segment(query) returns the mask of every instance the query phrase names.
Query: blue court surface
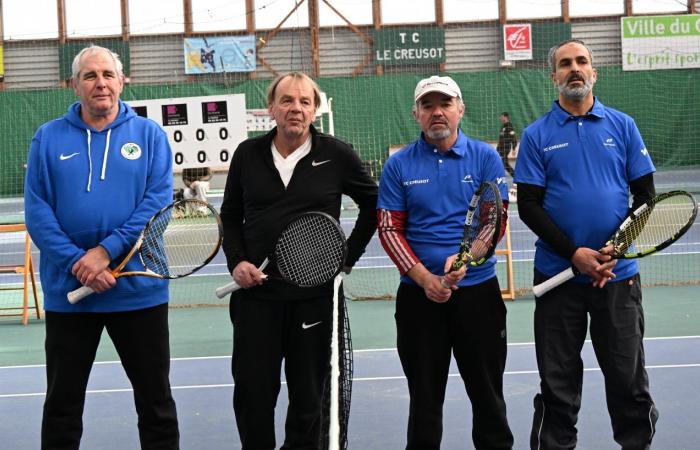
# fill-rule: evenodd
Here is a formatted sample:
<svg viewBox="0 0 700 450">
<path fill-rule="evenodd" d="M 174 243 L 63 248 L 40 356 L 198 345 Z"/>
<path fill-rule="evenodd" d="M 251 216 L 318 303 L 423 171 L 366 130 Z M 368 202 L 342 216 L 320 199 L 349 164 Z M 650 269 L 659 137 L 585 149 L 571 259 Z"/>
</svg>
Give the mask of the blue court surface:
<svg viewBox="0 0 700 450">
<path fill-rule="evenodd" d="M 653 448 L 667 450 L 698 449 L 700 414 L 700 336 L 647 339 L 645 343 L 647 364 L 652 390 L 660 415 Z M 354 353 L 355 369 L 350 426 L 349 448 L 367 450 L 403 449 L 408 403 L 406 384 L 395 348 L 359 350 Z M 230 375 L 230 356 L 173 359 L 171 380 L 179 412 L 183 449 L 240 449 L 232 408 L 232 383 Z M 137 449 L 138 441 L 132 395 L 129 384 L 118 361 L 95 364 L 90 381 L 85 413 L 85 430 L 82 448 L 108 450 Z M 41 410 L 45 392 L 44 367 L 40 365 L 0 367 L 0 448 L 18 450 L 39 448 Z M 532 399 L 539 388 L 533 343 L 510 344 L 505 380 L 505 390 L 509 419 L 516 440 L 515 449 L 527 449 L 532 415 Z M 615 449 L 605 405 L 602 375 L 597 367 L 590 343 L 586 343 L 583 355 L 585 367 L 583 402 L 579 424 L 579 450 Z M 455 367 L 452 367 L 444 409 L 444 426 L 443 449 L 472 449 L 469 403 Z M 286 408 L 286 390 L 282 388 L 277 413 L 277 437 L 282 436 L 283 413 Z"/>
<path fill-rule="evenodd" d="M 653 449 L 666 450 L 700 450 L 700 304 L 697 300 L 697 281 L 700 277 L 700 222 L 696 222 L 683 239 L 657 257 L 647 258 L 658 262 L 642 270 L 643 276 L 654 270 L 661 281 L 665 273 L 685 272 L 691 282 L 645 288 L 644 297 L 647 329 L 645 347 L 652 394 L 660 413 Z M 233 386 L 230 372 L 231 326 L 224 300 L 219 307 L 175 308 L 170 311 L 172 359 L 171 381 L 178 409 L 182 449 L 209 450 L 240 449 L 232 405 Z M 349 433 L 350 450 L 391 450 L 404 448 L 409 399 L 405 380 L 394 345 L 393 301 L 348 301 L 348 306 L 353 334 L 355 371 Z M 42 406 L 46 389 L 43 362 L 43 321 L 32 319 L 28 327 L 22 327 L 15 318 L 0 320 L 0 450 L 39 449 Z M 85 430 L 81 449 L 126 450 L 139 448 L 132 390 L 105 334 L 91 377 L 84 416 Z M 509 351 L 504 382 L 510 425 L 515 435 L 515 450 L 528 450 L 534 397 L 540 388 L 532 339 L 532 314 L 534 299 L 529 293 L 508 304 Z M 577 450 L 619 449 L 613 440 L 605 401 L 604 384 L 589 342 L 582 353 L 586 369 Z M 444 431 L 442 449 L 471 449 L 471 410 L 462 382 L 453 366 L 444 407 Z M 530 263 L 534 253 L 534 237 L 519 219 L 515 207 L 510 212 L 514 262 Z M 222 254 L 191 280 L 208 304 L 214 288 L 229 277 Z M 357 267 L 370 274 L 393 266 L 375 236 Z M 8 233 L 0 243 L 0 254 L 22 257 L 23 234 Z M 281 444 L 287 391 L 283 385 L 277 408 L 278 448 Z M 21 200 L 0 202 L 0 214 L 21 211 Z M 18 274 L 0 274 L 0 285 L 20 282 Z M 186 279 L 170 285 L 191 297 Z M 341 222 L 348 231 L 355 218 L 343 216 Z M 659 183 L 658 191 L 670 189 L 673 183 Z M 524 282 L 529 283 L 532 268 L 527 268 Z M 213 196 L 212 203 L 220 205 L 221 196 Z"/>
</svg>

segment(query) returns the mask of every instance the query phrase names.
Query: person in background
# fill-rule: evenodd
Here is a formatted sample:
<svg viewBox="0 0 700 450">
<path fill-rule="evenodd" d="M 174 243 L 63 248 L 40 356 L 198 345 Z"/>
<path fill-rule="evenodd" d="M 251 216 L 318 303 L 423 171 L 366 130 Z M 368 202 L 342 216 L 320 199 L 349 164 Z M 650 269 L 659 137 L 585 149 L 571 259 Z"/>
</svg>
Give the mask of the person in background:
<svg viewBox="0 0 700 450">
<path fill-rule="evenodd" d="M 644 320 L 639 272 L 636 260 L 610 260 L 610 248 L 600 248 L 628 214 L 630 193 L 635 208 L 654 196 L 653 163 L 632 117 L 604 105 L 592 92 L 598 77 L 591 51 L 582 41 L 571 39 L 554 46 L 549 53 L 552 81 L 560 93 L 550 110 L 523 131 L 515 173 L 520 217 L 537 236 L 533 283 L 538 284 L 571 266 L 581 274 L 535 300 L 535 339 L 541 391 L 534 399 L 535 410 L 531 438 L 531 449 L 573 449 L 577 442 L 576 425 L 581 404 L 583 364 L 580 354 L 588 331 L 605 381 L 606 399 L 615 441 L 625 450 L 650 449 L 658 413 L 650 394 L 648 377 L 644 365 Z"/>
<path fill-rule="evenodd" d="M 504 112 L 498 117 L 502 125 L 499 131 L 499 137 L 497 145 L 497 150 L 501 158 L 503 166 L 507 173 L 513 176 L 514 171 L 509 161 L 510 155 L 515 153 L 518 143 L 516 132 L 510 121 L 509 112 Z M 510 187 L 508 194 L 510 202 L 517 202 L 517 186 L 514 182 Z"/>
<path fill-rule="evenodd" d="M 185 186 L 183 189 L 183 199 L 196 199 L 204 202 L 208 201 L 207 195 L 210 188 L 210 181 L 212 177 L 211 169 L 207 167 L 200 168 L 185 168 L 182 172 L 182 179 Z"/>
<path fill-rule="evenodd" d="M 513 177 L 514 171 L 510 165 L 508 160 L 509 154 L 516 149 L 518 142 L 517 135 L 514 128 L 511 123 L 508 112 L 504 112 L 498 117 L 502 125 L 499 131 L 499 137 L 497 146 L 497 150 L 501 158 L 505 170 Z"/>
<path fill-rule="evenodd" d="M 179 449 L 179 433 L 176 409 L 169 382 L 170 357 L 168 321 L 168 281 L 146 277 L 126 277 L 117 282 L 108 269 L 111 263 L 120 261 L 133 246 L 146 223 L 157 211 L 171 202 L 173 187 L 171 150 L 165 132 L 153 121 L 140 117 L 119 98 L 124 82 L 121 63 L 117 55 L 105 48 L 90 45 L 73 59 L 71 85 L 78 99 L 63 117 L 46 123 L 37 130 L 30 147 L 25 186 L 25 217 L 27 229 L 41 253 L 41 281 L 44 297 L 46 332 L 45 338 L 47 391 L 44 403 L 41 433 L 41 449 L 78 449 L 83 431 L 82 417 L 88 380 L 103 329 L 107 330 L 133 388 L 141 447 L 145 449 Z M 68 303 L 67 293 L 83 284 L 96 292 L 75 304 Z M 136 257 L 124 270 L 145 270 Z"/>
<path fill-rule="evenodd" d="M 269 111 L 277 126 L 265 135 L 247 140 L 239 145 L 232 158 L 221 209 L 224 232 L 223 248 L 232 277 L 243 288 L 230 296 L 230 315 L 234 330 L 232 372 L 235 384 L 233 403 L 242 449 L 274 449 L 276 445 L 274 426 L 274 412 L 280 388 L 280 373 L 283 359 L 289 398 L 285 427 L 284 449 L 319 449 L 321 440 L 322 399 L 330 365 L 329 357 L 332 316 L 333 280 L 316 288 L 299 288 L 273 277 L 279 275 L 273 263 L 264 270 L 270 277 L 266 281 L 258 267 L 274 248 L 277 236 L 285 224 L 300 213 L 319 210 L 339 219 L 342 194 L 350 196 L 360 208 L 354 229 L 349 237 L 345 273 L 349 272 L 360 257 L 376 229 L 375 216 L 377 186 L 365 171 L 359 158 L 351 146 L 333 137 L 319 133 L 312 125 L 321 100 L 320 89 L 311 78 L 301 72 L 291 72 L 275 79 L 269 87 L 267 98 Z"/>
<path fill-rule="evenodd" d="M 208 203 L 208 194 L 210 187 L 210 181 L 212 177 L 211 169 L 208 167 L 201 167 L 199 168 L 185 168 L 182 172 L 182 179 L 184 187 L 176 192 L 174 199 L 179 200 L 184 199 L 189 200 L 193 199 Z M 201 215 L 209 215 L 211 210 L 205 205 L 199 205 L 194 208 L 193 213 Z M 178 216 L 186 213 L 179 208 L 176 212 Z"/>
<path fill-rule="evenodd" d="M 390 157 L 383 168 L 377 209 L 379 237 L 383 246 L 402 274 L 396 297 L 397 348 L 408 383 L 410 402 L 406 450 L 439 449 L 443 432 L 442 414 L 451 356 L 453 354 L 472 405 L 473 416 L 472 437 L 476 449 L 512 449 L 513 437 L 507 421 L 503 389 L 503 376 L 507 353 L 506 312 L 495 270 L 495 257 L 477 267 L 450 272 L 464 230 L 464 220 L 471 198 L 483 181 L 497 182 L 501 195 L 506 196 L 505 174 L 498 154 L 489 144 L 469 138 L 458 128 L 465 109 L 460 88 L 450 77 L 433 76 L 420 81 L 415 88 L 413 115 L 422 130 L 420 138 Z M 505 229 L 508 202 L 504 201 L 503 233 Z"/>
</svg>

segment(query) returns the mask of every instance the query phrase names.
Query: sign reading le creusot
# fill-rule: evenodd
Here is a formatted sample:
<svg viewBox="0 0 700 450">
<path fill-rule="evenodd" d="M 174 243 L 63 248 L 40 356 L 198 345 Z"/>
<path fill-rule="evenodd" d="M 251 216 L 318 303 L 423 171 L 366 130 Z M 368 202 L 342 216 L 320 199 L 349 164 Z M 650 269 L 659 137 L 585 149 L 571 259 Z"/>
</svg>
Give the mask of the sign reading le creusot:
<svg viewBox="0 0 700 450">
<path fill-rule="evenodd" d="M 691 14 L 687 15 L 621 17 L 622 41 L 622 69 L 628 71 L 700 68 L 700 14 Z"/>
<path fill-rule="evenodd" d="M 376 64 L 388 66 L 403 65 L 417 65 L 441 63 L 445 62 L 444 29 L 436 27 L 418 27 L 414 28 L 393 28 L 374 31 L 374 56 Z"/>
</svg>

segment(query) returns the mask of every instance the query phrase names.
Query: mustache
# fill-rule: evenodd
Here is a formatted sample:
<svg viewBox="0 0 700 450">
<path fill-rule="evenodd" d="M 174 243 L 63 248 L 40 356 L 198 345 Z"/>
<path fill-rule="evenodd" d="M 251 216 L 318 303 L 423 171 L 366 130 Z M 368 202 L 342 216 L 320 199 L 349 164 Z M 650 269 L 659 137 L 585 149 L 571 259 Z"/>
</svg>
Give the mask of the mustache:
<svg viewBox="0 0 700 450">
<path fill-rule="evenodd" d="M 585 83 L 586 80 L 580 75 L 576 74 L 572 74 L 566 79 L 567 83 L 574 81 L 580 81 Z"/>
</svg>

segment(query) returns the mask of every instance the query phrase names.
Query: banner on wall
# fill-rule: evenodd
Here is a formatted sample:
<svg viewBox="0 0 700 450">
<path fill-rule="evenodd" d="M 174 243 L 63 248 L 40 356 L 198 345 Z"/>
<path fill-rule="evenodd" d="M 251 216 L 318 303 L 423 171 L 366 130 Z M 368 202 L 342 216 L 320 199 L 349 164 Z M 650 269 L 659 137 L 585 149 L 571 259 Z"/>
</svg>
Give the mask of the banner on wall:
<svg viewBox="0 0 700 450">
<path fill-rule="evenodd" d="M 503 26 L 503 37 L 504 59 L 513 61 L 516 60 L 533 60 L 533 48 L 531 24 L 508 24 Z"/>
<path fill-rule="evenodd" d="M 700 14 L 691 14 L 687 15 L 643 16 L 621 17 L 622 65 L 624 71 L 631 71 L 700 68 Z"/>
<path fill-rule="evenodd" d="M 3 81 L 4 79 L 4 72 L 3 53 L 3 47 L 4 46 L 0 45 L 0 81 Z"/>
<path fill-rule="evenodd" d="M 437 27 L 416 27 L 414 28 L 391 28 L 374 31 L 374 38 L 373 47 L 375 64 L 385 66 L 414 65 L 435 64 L 444 63 L 446 59 L 444 29 Z"/>
<path fill-rule="evenodd" d="M 185 74 L 199 74 L 233 72 L 251 72 L 256 70 L 256 50 L 254 34 L 244 36 L 236 36 L 189 38 L 184 38 Z"/>
</svg>

